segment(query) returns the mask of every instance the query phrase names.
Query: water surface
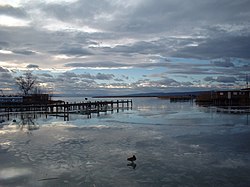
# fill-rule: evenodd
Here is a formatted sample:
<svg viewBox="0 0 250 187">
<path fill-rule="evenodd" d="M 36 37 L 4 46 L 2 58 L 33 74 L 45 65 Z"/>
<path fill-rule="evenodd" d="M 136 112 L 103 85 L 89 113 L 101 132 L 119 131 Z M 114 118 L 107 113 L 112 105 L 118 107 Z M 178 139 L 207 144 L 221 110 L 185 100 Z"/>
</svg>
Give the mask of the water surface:
<svg viewBox="0 0 250 187">
<path fill-rule="evenodd" d="M 13 123 L 12 119 L 1 124 L 0 129 L 0 186 L 106 186 L 157 186 L 248 186 L 250 182 L 249 176 L 250 170 L 250 131 L 247 114 L 238 114 L 216 113 L 213 109 L 199 107 L 192 103 L 171 103 L 167 100 L 154 98 L 133 99 L 133 110 L 127 110 L 95 116 L 90 119 L 82 115 L 70 115 L 70 122 L 54 116 L 44 116 L 34 119 L 28 115 L 26 122 L 33 128 L 27 128 L 27 125 L 21 125 L 20 119 L 16 118 L 17 123 Z M 129 163 L 126 159 L 134 154 L 138 157 L 134 164 Z"/>
</svg>

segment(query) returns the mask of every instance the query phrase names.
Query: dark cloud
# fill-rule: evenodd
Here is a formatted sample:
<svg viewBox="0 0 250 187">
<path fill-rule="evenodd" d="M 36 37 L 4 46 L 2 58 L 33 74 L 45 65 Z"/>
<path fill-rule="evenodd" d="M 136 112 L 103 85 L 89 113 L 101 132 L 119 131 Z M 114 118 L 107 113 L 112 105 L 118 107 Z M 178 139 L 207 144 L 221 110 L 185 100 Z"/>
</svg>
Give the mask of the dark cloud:
<svg viewBox="0 0 250 187">
<path fill-rule="evenodd" d="M 61 74 L 56 78 L 54 80 L 54 84 L 56 84 L 57 90 L 61 91 L 65 93 L 75 94 L 80 93 L 86 93 L 86 90 L 90 89 L 97 88 L 97 84 L 96 84 L 95 80 L 82 78 L 81 73 L 80 75 L 76 74 L 73 72 L 67 72 L 62 74 Z M 74 93 L 71 92 L 73 91 Z"/>
<path fill-rule="evenodd" d="M 88 79 L 94 79 L 93 75 L 92 75 L 89 73 L 82 73 L 79 75 L 81 78 Z"/>
<path fill-rule="evenodd" d="M 231 62 L 230 58 L 226 58 L 226 59 L 219 61 L 212 61 L 212 64 L 219 67 L 235 67 L 234 63 L 232 62 Z"/>
<path fill-rule="evenodd" d="M 66 78 L 71 78 L 69 79 L 78 77 L 78 75 L 77 74 L 73 72 L 68 71 L 66 72 L 65 72 L 61 74 L 60 73 L 60 77 L 68 79 Z"/>
<path fill-rule="evenodd" d="M 205 77 L 204 80 L 204 81 L 211 82 L 228 83 L 236 83 L 238 81 L 235 77 L 223 76 L 219 76 L 215 78 L 208 76 L 209 77 Z"/>
<path fill-rule="evenodd" d="M 228 83 L 234 83 L 238 80 L 234 77 L 220 76 L 218 76 L 216 80 L 217 82 Z"/>
<path fill-rule="evenodd" d="M 249 12 L 246 7 L 250 6 L 248 1 L 243 1 L 237 2 L 225 0 L 219 1 L 214 0 L 208 1 L 189 0 L 185 1 L 182 0 L 170 1 L 161 0 L 156 3 L 154 0 L 150 0 L 139 4 L 134 9 L 128 10 L 117 18 L 117 28 L 119 28 L 119 31 L 127 32 L 150 33 L 161 33 L 163 29 L 165 31 L 170 31 L 177 30 L 184 33 L 188 31 L 192 28 L 199 27 L 206 25 L 212 25 L 216 24 L 225 23 L 231 24 L 235 22 L 239 22 L 243 20 L 247 22 L 245 17 L 249 16 Z M 244 13 L 244 15 L 238 12 Z M 120 25 L 118 22 L 119 19 Z"/>
<path fill-rule="evenodd" d="M 47 15 L 62 21 L 71 22 L 77 20 L 78 22 L 87 24 L 105 30 L 126 33 L 131 33 L 139 35 L 146 33 L 161 33 L 164 31 L 170 31 L 177 30 L 180 32 L 185 32 L 189 29 L 197 26 L 212 25 L 223 23 L 232 24 L 236 22 L 247 22 L 246 17 L 250 15 L 248 9 L 250 2 L 241 0 L 236 2 L 225 0 L 218 1 L 214 0 L 207 1 L 189 0 L 177 0 L 173 1 L 159 0 L 156 3 L 154 0 L 142 1 L 129 1 L 125 3 L 120 1 L 111 1 L 95 0 L 91 1 L 84 0 L 66 4 L 62 3 L 51 3 L 47 4 L 37 3 Z"/>
<path fill-rule="evenodd" d="M 167 62 L 163 62 L 159 60 L 158 60 L 154 62 L 149 62 L 137 63 L 131 62 L 121 63 L 109 61 L 100 61 L 82 62 L 74 62 L 68 63 L 63 66 L 67 67 L 82 68 L 121 68 L 125 67 L 129 68 L 133 67 L 144 68 L 161 67 L 168 67 L 168 63 Z"/>
<path fill-rule="evenodd" d="M 93 55 L 93 53 L 92 53 L 87 49 L 85 49 L 81 47 L 67 47 L 65 48 L 58 51 L 56 51 L 60 54 L 64 54 L 70 56 L 86 56 Z"/>
<path fill-rule="evenodd" d="M 78 81 L 86 81 L 87 79 L 92 80 L 111 80 L 116 76 L 112 74 L 99 73 L 95 74 L 85 73 L 81 73 L 77 74 L 73 72 L 68 71 L 66 72 L 65 72 L 59 75 L 59 79 L 64 80 Z"/>
<path fill-rule="evenodd" d="M 33 69 L 31 68 L 35 69 L 39 69 L 39 66 L 34 64 L 30 64 L 25 67 L 28 68 Z"/>
<path fill-rule="evenodd" d="M 4 68 L 0 66 L 0 72 L 9 72 L 9 70 Z"/>
<path fill-rule="evenodd" d="M 8 83 L 13 83 L 14 79 L 11 73 L 7 72 L 0 72 L 0 82 L 5 84 Z"/>
<path fill-rule="evenodd" d="M 118 67 L 122 67 L 127 66 L 127 65 L 114 62 L 110 61 L 98 61 L 94 62 L 94 61 L 92 62 L 76 62 L 68 63 L 63 66 L 68 67 L 73 67 L 84 68 L 93 67 L 91 68 L 100 67 L 106 68 L 109 67 L 107 68 Z"/>
<path fill-rule="evenodd" d="M 135 43 L 132 45 L 126 45 L 128 46 L 123 45 L 119 45 L 113 48 L 106 48 L 106 51 L 109 51 L 123 53 L 127 54 L 130 53 L 136 53 L 145 54 L 156 53 L 163 52 L 165 51 L 164 47 L 161 43 L 156 41 L 154 42 L 149 42 L 142 41 Z"/>
<path fill-rule="evenodd" d="M 16 54 L 27 55 L 32 55 L 37 54 L 33 51 L 29 50 L 23 50 L 19 49 L 21 50 L 12 50 L 12 52 Z"/>
<path fill-rule="evenodd" d="M 210 82 L 211 81 L 215 81 L 215 79 L 213 77 L 209 76 L 207 77 L 206 78 L 205 76 L 204 81 Z"/>
<path fill-rule="evenodd" d="M 20 17 L 23 18 L 27 17 L 27 15 L 26 11 L 21 8 L 15 8 L 11 6 L 7 5 L 2 6 L 1 4 L 0 6 L 0 15 L 3 14 L 1 15 L 6 15 L 15 17 L 20 18 Z"/>
<path fill-rule="evenodd" d="M 155 81 L 161 86 L 163 85 L 168 86 L 178 86 L 181 84 L 175 80 L 171 78 L 166 77 L 166 78 L 163 79 L 159 81 Z"/>
<path fill-rule="evenodd" d="M 124 80 L 119 78 L 115 78 L 117 79 L 114 79 L 114 81 L 121 82 L 125 81 Z"/>
<path fill-rule="evenodd" d="M 8 47 L 9 45 L 9 43 L 5 41 L 0 41 L 0 49 L 3 47 Z"/>
<path fill-rule="evenodd" d="M 117 11 L 120 12 L 122 7 L 119 7 L 116 2 L 112 2 L 104 0 L 92 0 L 91 2 L 87 0 L 80 0 L 82 1 L 77 1 L 69 4 L 69 3 L 64 4 L 62 3 L 55 3 L 45 4 L 41 5 L 43 11 L 49 16 L 62 21 L 65 22 L 75 23 L 84 26 L 84 25 L 88 25 L 89 27 L 98 28 L 102 30 L 112 30 L 110 27 L 112 26 L 116 19 L 113 18 L 114 14 L 116 14 Z M 108 21 L 107 19 L 109 15 L 112 20 Z"/>
<path fill-rule="evenodd" d="M 113 74 L 109 74 L 99 73 L 95 76 L 96 79 L 103 80 L 112 80 L 115 76 Z"/>
<path fill-rule="evenodd" d="M 250 35 L 248 36 L 222 36 L 214 38 L 211 38 L 207 40 L 204 40 L 204 42 L 197 46 L 193 47 L 194 46 L 186 47 L 178 51 L 174 54 L 173 55 L 177 57 L 188 58 L 209 59 L 213 59 L 231 57 L 247 59 L 250 59 L 250 54 L 248 50 L 250 47 Z"/>
<path fill-rule="evenodd" d="M 180 86 L 181 84 L 181 83 L 171 78 L 167 77 L 164 78 L 160 80 L 154 81 L 149 79 L 145 79 L 137 80 L 139 81 L 132 83 L 133 87 L 137 88 L 137 87 L 141 88 L 139 87 L 154 87 L 161 88 L 166 87 L 164 88 L 169 87 L 173 87 Z"/>
<path fill-rule="evenodd" d="M 50 78 L 54 77 L 50 74 L 48 73 L 43 73 L 38 75 L 41 76 Z"/>
<path fill-rule="evenodd" d="M 250 14 L 249 10 L 250 2 L 246 0 L 235 1 L 231 0 L 156 0 L 139 1 L 101 0 L 85 0 L 69 2 L 61 1 L 45 1 L 21 2 L 19 8 L 8 6 L 0 6 L 0 14 L 27 21 L 23 26 L 10 26 L 0 23 L 0 50 L 2 64 L 10 69 L 17 68 L 23 68 L 23 64 L 31 63 L 26 67 L 43 69 L 56 68 L 54 72 L 43 71 L 47 73 L 39 75 L 39 80 L 56 85 L 60 91 L 70 91 L 74 89 L 80 92 L 89 89 L 92 94 L 96 88 L 101 89 L 105 87 L 124 88 L 143 91 L 150 90 L 160 90 L 166 88 L 176 88 L 180 87 L 187 88 L 198 86 L 204 81 L 208 83 L 220 85 L 237 85 L 243 78 L 250 70 L 249 62 L 250 56 L 249 50 L 250 46 Z M 56 72 L 57 69 L 66 69 L 64 73 Z M 1 67 L 0 72 L 7 73 L 9 72 Z M 80 70 L 67 72 L 67 68 L 71 69 Z M 133 74 L 140 71 L 144 73 Z M 102 69 L 98 74 L 97 69 Z M 147 70 L 152 70 L 151 75 Z M 175 57 L 181 57 L 177 61 Z M 94 73 L 90 69 L 95 69 Z"/>
</svg>

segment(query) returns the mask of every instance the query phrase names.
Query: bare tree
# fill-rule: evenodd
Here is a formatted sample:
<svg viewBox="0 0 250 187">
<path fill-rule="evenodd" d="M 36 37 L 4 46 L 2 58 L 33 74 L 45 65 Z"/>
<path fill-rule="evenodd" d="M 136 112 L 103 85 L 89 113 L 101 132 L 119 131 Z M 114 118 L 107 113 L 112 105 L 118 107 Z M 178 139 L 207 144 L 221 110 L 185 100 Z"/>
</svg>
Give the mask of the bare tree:
<svg viewBox="0 0 250 187">
<path fill-rule="evenodd" d="M 25 95 L 31 94 L 29 93 L 35 88 L 36 84 L 36 77 L 29 71 L 20 76 L 15 79 L 20 91 Z"/>
</svg>

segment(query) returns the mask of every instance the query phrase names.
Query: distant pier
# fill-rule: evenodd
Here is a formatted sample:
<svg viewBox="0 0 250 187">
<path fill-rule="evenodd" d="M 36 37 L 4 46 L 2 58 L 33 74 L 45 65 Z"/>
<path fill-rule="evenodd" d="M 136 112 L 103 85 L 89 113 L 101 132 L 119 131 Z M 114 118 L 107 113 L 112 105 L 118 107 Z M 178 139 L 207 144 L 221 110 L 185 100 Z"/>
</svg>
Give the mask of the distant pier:
<svg viewBox="0 0 250 187">
<path fill-rule="evenodd" d="M 76 114 L 87 115 L 88 118 L 91 118 L 92 113 L 96 113 L 98 117 L 101 113 L 105 113 L 109 112 L 113 113 L 114 111 L 119 112 L 119 110 L 121 110 L 128 109 L 126 110 L 132 109 L 132 100 L 114 100 L 116 101 L 110 100 L 112 101 L 98 101 L 76 102 L 73 103 L 65 102 L 50 104 L 34 104 L 24 105 L 20 104 L 16 105 L 0 105 L 0 116 L 3 120 L 3 118 L 7 118 L 9 120 L 11 115 L 15 115 L 19 114 L 28 113 L 35 114 L 40 113 L 48 115 L 53 115 L 61 117 L 63 117 L 65 121 L 69 121 L 70 114 Z"/>
<path fill-rule="evenodd" d="M 187 102 L 191 101 L 192 102 L 195 98 L 195 96 L 191 95 L 182 95 L 180 96 L 160 96 L 157 98 L 164 99 L 169 99 L 171 103 L 172 102 Z"/>
</svg>

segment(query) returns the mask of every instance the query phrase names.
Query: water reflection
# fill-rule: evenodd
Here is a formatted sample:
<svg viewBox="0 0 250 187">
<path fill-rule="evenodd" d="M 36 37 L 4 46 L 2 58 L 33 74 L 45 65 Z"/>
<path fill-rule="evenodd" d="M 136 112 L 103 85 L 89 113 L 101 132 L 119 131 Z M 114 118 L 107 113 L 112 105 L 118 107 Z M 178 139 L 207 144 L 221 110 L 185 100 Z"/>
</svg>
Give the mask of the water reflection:
<svg viewBox="0 0 250 187">
<path fill-rule="evenodd" d="M 5 168 L 2 170 L 0 170 L 0 181 L 3 180 L 7 181 L 8 180 L 13 179 L 17 179 L 26 177 L 32 174 L 31 170 L 27 168 L 10 167 L 9 168 Z"/>
<path fill-rule="evenodd" d="M 163 186 L 248 186 L 250 182 L 248 174 L 250 171 L 249 150 L 250 144 L 249 140 L 250 130 L 248 125 L 248 115 L 242 114 L 232 114 L 218 113 L 204 109 L 188 103 L 175 103 L 154 99 L 135 100 L 135 110 L 98 118 L 86 119 L 79 115 L 72 115 L 70 121 L 65 122 L 59 118 L 52 116 L 40 119 L 34 119 L 32 115 L 25 115 L 21 118 L 17 118 L 12 127 L 0 130 L 4 131 L 13 130 L 28 130 L 28 132 L 34 132 L 35 136 L 28 136 L 23 133 L 8 134 L 0 131 L 0 184 L 6 184 L 6 186 L 89 186 L 144 186 L 148 187 Z M 25 180 L 21 180 L 18 173 L 11 178 L 13 170 L 9 170 L 8 176 L 5 172 L 9 168 L 25 168 L 29 170 L 20 170 Z M 138 163 L 125 160 L 127 153 L 134 153 L 139 156 L 139 168 Z M 140 110 L 144 107 L 151 107 L 152 110 Z"/>
<path fill-rule="evenodd" d="M 197 106 L 198 110 L 202 112 L 208 113 L 210 114 L 210 118 L 216 121 L 217 122 L 221 122 L 225 120 L 227 117 L 229 120 L 229 121 L 227 125 L 231 124 L 235 125 L 242 120 L 241 124 L 248 125 L 249 125 L 249 117 L 250 111 L 249 109 L 243 110 L 235 110 L 219 108 L 214 106 L 205 107 L 199 106 Z"/>
<path fill-rule="evenodd" d="M 247 118 L 246 122 L 247 120 L 246 125 L 249 125 L 249 114 L 247 112 Z"/>
<path fill-rule="evenodd" d="M 137 165 L 135 164 L 137 163 L 132 162 L 130 163 L 128 163 L 127 166 L 132 168 L 135 169 Z"/>
<path fill-rule="evenodd" d="M 30 131 L 37 130 L 41 127 L 39 125 L 35 124 L 33 117 L 29 114 L 22 114 L 21 117 L 21 121 L 18 122 L 15 118 L 12 122 L 12 125 L 16 125 L 17 129 L 20 129 L 21 131 L 26 130 L 30 133 L 32 132 Z"/>
</svg>

